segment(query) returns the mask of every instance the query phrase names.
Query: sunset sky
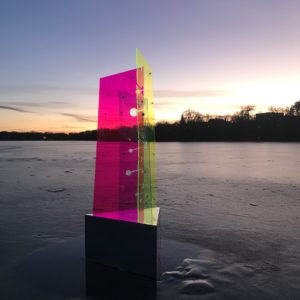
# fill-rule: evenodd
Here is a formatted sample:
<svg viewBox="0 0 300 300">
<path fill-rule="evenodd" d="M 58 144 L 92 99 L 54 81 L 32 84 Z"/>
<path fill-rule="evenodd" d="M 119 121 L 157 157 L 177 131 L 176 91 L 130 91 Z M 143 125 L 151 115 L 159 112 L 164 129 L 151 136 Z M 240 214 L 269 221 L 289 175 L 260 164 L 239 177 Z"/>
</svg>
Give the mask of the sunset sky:
<svg viewBox="0 0 300 300">
<path fill-rule="evenodd" d="M 300 98 L 300 1 L 294 0 L 160 0 L 108 1 L 46 0 L 0 1 L 0 130 L 33 131 L 82 131 L 96 128 L 99 77 L 135 68 L 135 47 L 140 48 L 153 69 L 156 120 L 178 120 L 185 109 L 193 109 L 205 114 L 230 114 L 239 110 L 240 105 L 255 104 L 258 111 L 266 111 L 269 106 L 289 106 Z"/>
</svg>

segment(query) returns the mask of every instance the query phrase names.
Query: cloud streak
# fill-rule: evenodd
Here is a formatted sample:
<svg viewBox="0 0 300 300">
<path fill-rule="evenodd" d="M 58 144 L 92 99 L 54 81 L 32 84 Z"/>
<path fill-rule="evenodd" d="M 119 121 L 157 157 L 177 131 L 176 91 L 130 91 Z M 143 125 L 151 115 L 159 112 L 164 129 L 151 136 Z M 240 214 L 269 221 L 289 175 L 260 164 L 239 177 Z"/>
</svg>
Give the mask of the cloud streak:
<svg viewBox="0 0 300 300">
<path fill-rule="evenodd" d="M 192 91 L 180 90 L 155 90 L 154 93 L 155 97 L 160 98 L 195 98 L 212 97 L 227 96 L 231 93 L 230 92 L 225 90 L 196 90 Z"/>
<path fill-rule="evenodd" d="M 40 95 L 57 93 L 61 93 L 87 95 L 92 95 L 94 96 L 98 94 L 98 87 L 70 86 L 48 85 L 28 85 L 26 86 L 1 86 L 1 93 L 6 94 L 23 94 Z M 157 98 L 195 98 L 214 97 L 227 96 L 232 94 L 227 90 L 208 89 L 198 90 L 182 90 L 164 89 L 159 90 L 155 90 L 153 95 Z M 31 102 L 26 106 L 35 106 L 33 105 L 42 106 L 43 104 L 35 103 Z M 51 102 L 47 102 L 47 104 L 64 104 L 58 101 L 53 101 Z M 21 105 L 26 105 L 23 101 Z"/>
<path fill-rule="evenodd" d="M 98 87 L 90 87 L 78 86 L 74 87 L 70 86 L 48 85 L 29 85 L 25 86 L 1 86 L 1 93 L 16 94 L 20 93 L 24 94 L 38 94 L 61 93 L 73 93 L 85 95 L 97 95 L 98 91 Z M 168 97 L 173 98 L 198 97 L 210 97 L 227 96 L 231 94 L 228 90 L 207 89 L 199 90 L 181 90 L 165 89 L 153 91 L 156 98 L 166 98 Z M 55 104 L 55 100 L 51 103 Z"/>
<path fill-rule="evenodd" d="M 0 105 L 0 109 L 8 110 L 24 113 L 35 113 L 31 111 L 30 111 L 15 107 L 3 105 Z"/>
<path fill-rule="evenodd" d="M 88 94 L 90 95 L 94 95 L 98 93 L 98 88 L 97 86 L 93 87 L 75 86 L 77 87 L 71 86 L 48 85 L 44 85 L 40 84 L 42 85 L 27 85 L 21 86 L 23 85 L 11 86 L 0 86 L 1 95 L 2 94 L 23 94 L 40 95 L 56 93 L 79 93 L 84 95 Z"/>
<path fill-rule="evenodd" d="M 44 107 L 56 105 L 62 105 L 66 104 L 66 102 L 60 101 L 53 101 L 39 102 L 21 101 L 0 101 L 0 104 L 2 104 L 5 106 L 10 106 L 11 108 L 11 105 L 15 106 L 28 107 Z"/>
<path fill-rule="evenodd" d="M 64 113 L 60 113 L 60 115 L 74 118 L 76 120 L 82 122 L 91 122 L 95 123 L 96 121 L 95 119 L 91 119 L 84 116 L 78 115 L 79 114 Z"/>
</svg>

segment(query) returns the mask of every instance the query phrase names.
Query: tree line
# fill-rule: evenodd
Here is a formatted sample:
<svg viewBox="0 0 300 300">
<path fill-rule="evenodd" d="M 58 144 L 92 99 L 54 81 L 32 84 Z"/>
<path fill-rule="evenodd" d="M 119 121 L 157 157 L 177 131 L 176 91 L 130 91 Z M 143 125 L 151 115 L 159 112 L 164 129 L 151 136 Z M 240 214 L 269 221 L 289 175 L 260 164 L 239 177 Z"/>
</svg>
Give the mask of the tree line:
<svg viewBox="0 0 300 300">
<path fill-rule="evenodd" d="M 219 116 L 213 115 L 205 115 L 193 110 L 187 110 L 183 112 L 179 121 L 173 123 L 163 122 L 156 124 L 156 139 L 159 141 L 300 141 L 300 101 L 296 101 L 291 107 L 277 107 L 271 106 L 267 112 L 254 114 L 255 106 L 253 105 L 242 106 L 240 110 L 232 115 Z"/>
<path fill-rule="evenodd" d="M 243 106 L 239 111 L 232 115 L 220 116 L 203 114 L 193 110 L 187 110 L 182 113 L 180 120 L 172 123 L 168 122 L 160 122 L 155 125 L 156 141 L 180 141 L 184 142 L 193 141 L 295 141 L 300 142 L 300 101 L 296 101 L 292 106 L 283 108 L 281 107 L 270 107 L 268 112 L 254 114 L 255 106 L 251 105 Z M 0 140 L 96 140 L 100 132 L 96 130 L 74 133 L 31 132 L 12 132 L 4 131 L 0 132 Z"/>
</svg>

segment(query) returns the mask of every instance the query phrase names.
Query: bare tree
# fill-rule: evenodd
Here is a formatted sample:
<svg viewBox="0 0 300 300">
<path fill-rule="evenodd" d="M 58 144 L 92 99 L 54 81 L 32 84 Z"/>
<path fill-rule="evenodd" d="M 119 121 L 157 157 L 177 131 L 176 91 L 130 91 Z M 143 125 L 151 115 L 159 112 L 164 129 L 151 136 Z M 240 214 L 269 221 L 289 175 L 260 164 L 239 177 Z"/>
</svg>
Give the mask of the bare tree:
<svg viewBox="0 0 300 300">
<path fill-rule="evenodd" d="M 300 100 L 296 102 L 290 107 L 290 115 L 296 116 L 300 116 Z"/>
<path fill-rule="evenodd" d="M 246 120 L 250 120 L 254 118 L 253 117 L 252 113 L 255 109 L 255 105 L 249 105 L 245 106 L 242 106 L 240 111 L 236 113 L 232 116 L 232 121 L 234 122 Z"/>
<path fill-rule="evenodd" d="M 283 113 L 284 115 L 288 115 L 290 110 L 290 108 L 288 107 L 280 107 L 270 106 L 268 109 L 269 112 L 276 113 Z"/>
<path fill-rule="evenodd" d="M 204 116 L 203 114 L 203 121 L 206 122 L 207 122 L 215 116 L 209 114 L 205 114 Z"/>
<path fill-rule="evenodd" d="M 203 122 L 203 117 L 200 113 L 189 109 L 189 110 L 184 111 L 181 116 L 181 120 L 180 123 L 186 123 L 199 122 Z"/>
</svg>

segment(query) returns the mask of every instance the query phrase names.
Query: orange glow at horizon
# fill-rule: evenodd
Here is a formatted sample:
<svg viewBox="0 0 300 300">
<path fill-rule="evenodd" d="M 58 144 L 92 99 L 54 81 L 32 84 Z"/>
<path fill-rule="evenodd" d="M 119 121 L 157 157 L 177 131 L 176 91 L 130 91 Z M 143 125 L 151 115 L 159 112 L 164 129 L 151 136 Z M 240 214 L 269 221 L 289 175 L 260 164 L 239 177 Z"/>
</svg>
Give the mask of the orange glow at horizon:
<svg viewBox="0 0 300 300">
<path fill-rule="evenodd" d="M 227 92 L 204 95 L 205 93 L 201 96 L 201 91 L 197 93 L 192 97 L 193 92 L 176 90 L 172 92 L 168 96 L 168 92 L 159 93 L 154 97 L 155 109 L 155 122 L 166 121 L 172 122 L 178 121 L 183 111 L 190 109 L 200 112 L 201 114 L 222 115 L 231 115 L 240 110 L 240 107 L 246 105 L 256 105 L 255 113 L 268 111 L 269 106 L 285 107 L 290 106 L 300 98 L 300 76 L 278 77 L 245 81 L 228 82 L 218 85 L 218 89 L 213 89 Z M 95 130 L 97 127 L 97 95 L 95 89 L 95 96 L 88 94 L 75 97 L 72 104 L 65 103 L 64 106 L 59 108 L 59 113 L 52 107 L 44 107 L 28 108 L 28 113 L 26 107 L 22 107 L 23 111 L 17 111 L 10 109 L 0 109 L 0 131 L 19 131 L 62 132 L 77 132 L 89 130 Z M 14 108 L 13 103 L 10 107 Z"/>
</svg>

